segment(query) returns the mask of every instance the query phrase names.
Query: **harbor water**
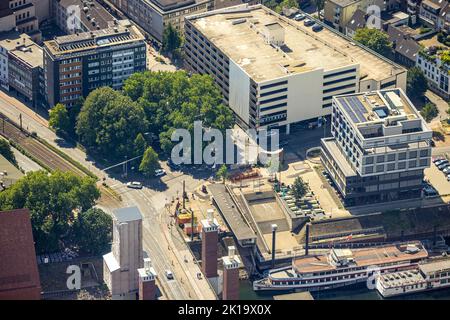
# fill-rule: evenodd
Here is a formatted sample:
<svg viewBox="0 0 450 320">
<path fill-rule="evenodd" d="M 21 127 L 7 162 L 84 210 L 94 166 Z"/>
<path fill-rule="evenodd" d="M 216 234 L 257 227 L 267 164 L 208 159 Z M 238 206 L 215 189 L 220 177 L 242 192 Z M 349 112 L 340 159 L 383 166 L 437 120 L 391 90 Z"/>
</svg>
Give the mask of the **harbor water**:
<svg viewBox="0 0 450 320">
<path fill-rule="evenodd" d="M 378 300 L 383 299 L 376 290 L 369 290 L 364 283 L 348 287 L 311 293 L 315 300 Z M 280 295 L 290 292 L 278 292 L 274 293 L 262 292 L 254 292 L 250 281 L 246 280 L 240 282 L 240 300 L 272 300 L 274 295 Z M 450 300 L 450 288 L 439 290 L 406 295 L 393 298 L 389 298 L 389 300 Z"/>
</svg>

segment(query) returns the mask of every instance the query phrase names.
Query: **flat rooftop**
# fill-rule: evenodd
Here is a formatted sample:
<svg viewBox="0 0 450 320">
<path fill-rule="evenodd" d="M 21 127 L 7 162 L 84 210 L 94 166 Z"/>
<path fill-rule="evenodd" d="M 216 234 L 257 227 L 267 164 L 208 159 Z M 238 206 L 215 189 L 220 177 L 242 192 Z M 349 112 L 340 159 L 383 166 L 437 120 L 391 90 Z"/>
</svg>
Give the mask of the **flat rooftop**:
<svg viewBox="0 0 450 320">
<path fill-rule="evenodd" d="M 440 259 L 435 261 L 424 263 L 419 265 L 420 270 L 426 274 L 430 274 L 438 272 L 444 272 L 450 270 L 450 258 L 445 258 L 447 259 Z"/>
<path fill-rule="evenodd" d="M 266 7 L 259 5 L 250 6 L 246 5 L 241 5 L 188 17 L 192 24 L 215 45 L 241 67 L 257 82 L 261 82 L 293 74 L 319 69 L 329 71 L 351 65 L 360 64 L 360 77 L 366 79 L 372 79 L 379 81 L 407 71 L 405 69 L 362 48 L 326 26 L 320 32 L 313 32 L 311 28 L 303 26 L 303 21 L 299 22 L 282 17 Z M 280 50 L 267 43 L 264 37 L 266 26 L 277 23 L 282 27 L 284 34 L 284 44 Z"/>
<path fill-rule="evenodd" d="M 392 90 L 376 91 L 340 96 L 336 96 L 336 100 L 350 117 L 353 123 L 357 124 L 375 121 L 380 121 L 385 122 L 390 119 L 404 120 L 419 119 L 420 115 L 409 100 L 397 90 Z"/>
<path fill-rule="evenodd" d="M 35 44 L 31 44 L 33 45 L 18 47 L 17 49 L 10 51 L 10 54 L 25 62 L 31 66 L 32 68 L 41 67 L 43 66 L 43 51 L 41 47 Z"/>
<path fill-rule="evenodd" d="M 233 201 L 231 197 L 226 190 L 223 184 L 218 183 L 210 185 L 208 187 L 219 209 L 230 228 L 234 234 L 238 241 L 250 239 L 256 239 L 256 236 L 252 230 L 247 224 L 242 216 L 238 210 L 235 206 Z"/>
<path fill-rule="evenodd" d="M 348 265 L 351 267 L 367 267 L 373 265 L 377 265 L 389 263 L 396 263 L 423 259 L 428 257 L 428 253 L 421 243 L 414 243 L 420 250 L 416 252 L 411 252 L 407 251 L 407 245 L 388 245 L 376 247 L 372 247 L 361 249 L 351 249 L 351 251 L 354 262 Z M 315 255 L 298 258 L 293 261 L 293 267 L 300 273 L 324 272 L 335 270 L 339 268 L 329 262 L 328 255 Z"/>
<path fill-rule="evenodd" d="M 356 171 L 352 168 L 347 160 L 344 156 L 344 155 L 339 148 L 338 144 L 334 138 L 326 138 L 321 140 L 323 145 L 328 151 L 331 155 L 335 162 L 336 161 L 339 165 L 339 167 L 343 172 L 346 177 L 352 176 L 356 176 Z"/>
<path fill-rule="evenodd" d="M 59 3 L 60 6 L 67 9 L 70 6 L 79 6 L 80 10 L 80 19 L 83 24 L 90 30 L 94 30 L 103 29 L 109 27 L 111 23 L 115 20 L 113 16 L 101 5 L 95 0 L 91 0 L 88 5 L 83 4 L 87 1 L 81 0 L 60 0 Z"/>
<path fill-rule="evenodd" d="M 69 35 L 58 37 L 56 39 L 44 42 L 44 46 L 48 49 L 48 51 L 54 55 L 61 55 L 79 52 L 101 47 L 105 47 L 130 43 L 137 41 L 143 41 L 146 39 L 135 26 L 125 26 L 120 24 L 120 23 L 114 27 L 100 30 Z"/>
</svg>

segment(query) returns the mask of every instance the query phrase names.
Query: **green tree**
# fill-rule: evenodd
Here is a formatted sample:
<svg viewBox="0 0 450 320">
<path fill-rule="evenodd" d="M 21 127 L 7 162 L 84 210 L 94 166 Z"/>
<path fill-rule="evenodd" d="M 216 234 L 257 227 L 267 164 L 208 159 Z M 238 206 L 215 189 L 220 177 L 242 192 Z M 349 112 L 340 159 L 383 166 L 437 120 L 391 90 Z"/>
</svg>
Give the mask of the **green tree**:
<svg viewBox="0 0 450 320">
<path fill-rule="evenodd" d="M 301 177 L 297 177 L 294 181 L 292 188 L 293 193 L 296 200 L 300 200 L 303 196 L 305 196 L 309 189 L 308 185 L 303 180 Z"/>
<path fill-rule="evenodd" d="M 132 154 L 134 150 L 134 142 L 139 132 L 145 132 L 148 125 L 143 108 L 128 97 L 108 87 L 103 87 L 91 92 L 87 98 L 78 116 L 76 131 L 82 143 L 88 148 L 109 159 L 122 159 L 127 155 Z"/>
<path fill-rule="evenodd" d="M 228 177 L 228 169 L 226 165 L 224 164 L 223 164 L 216 173 L 216 176 L 219 178 L 221 178 L 223 183 L 225 183 L 225 182 Z"/>
<path fill-rule="evenodd" d="M 134 141 L 134 155 L 137 156 L 143 155 L 146 150 L 147 146 L 147 142 L 144 137 L 141 133 L 139 133 Z"/>
<path fill-rule="evenodd" d="M 162 47 L 162 51 L 165 53 L 172 53 L 172 54 L 181 47 L 182 43 L 182 38 L 179 32 L 169 23 L 169 25 L 165 28 L 163 32 Z"/>
<path fill-rule="evenodd" d="M 79 214 L 78 215 L 73 226 L 73 237 L 78 247 L 82 252 L 92 254 L 101 254 L 109 249 L 112 238 L 112 218 L 102 210 L 97 208 L 92 208 Z"/>
<path fill-rule="evenodd" d="M 297 0 L 283 0 L 275 7 L 274 11 L 278 13 L 281 13 L 283 10 L 283 8 L 289 8 L 287 9 L 294 8 L 298 8 L 299 6 Z"/>
<path fill-rule="evenodd" d="M 279 3 L 275 0 L 265 0 L 264 2 L 263 0 L 263 5 L 264 5 L 269 8 L 273 10 L 275 10 Z"/>
<path fill-rule="evenodd" d="M 427 80 L 421 69 L 418 67 L 413 67 L 408 70 L 407 75 L 407 93 L 409 96 L 413 96 L 418 98 L 423 96 L 427 90 L 428 89 L 428 85 Z"/>
<path fill-rule="evenodd" d="M 58 250 L 61 242 L 70 243 L 70 235 L 74 219 L 75 212 L 82 212 L 91 208 L 100 196 L 100 193 L 95 184 L 95 180 L 89 177 L 80 177 L 70 172 L 64 172 L 56 171 L 50 175 L 45 171 L 29 172 L 9 188 L 0 193 L 0 210 L 9 210 L 19 208 L 29 208 L 31 212 L 31 220 L 36 248 L 38 252 L 49 252 Z"/>
<path fill-rule="evenodd" d="M 422 109 L 420 112 L 422 116 L 425 120 L 426 122 L 430 122 L 431 120 L 437 116 L 438 116 L 439 112 L 436 106 L 432 103 L 427 103 Z"/>
<path fill-rule="evenodd" d="M 143 174 L 148 177 L 154 175 L 155 170 L 159 168 L 158 155 L 153 149 L 152 147 L 148 147 L 145 152 L 139 167 L 139 171 Z"/>
<path fill-rule="evenodd" d="M 317 7 L 318 15 L 319 19 L 321 19 L 321 15 L 320 11 L 324 9 L 325 1 L 326 0 L 313 0 L 313 2 L 316 6 Z"/>
<path fill-rule="evenodd" d="M 354 36 L 354 40 L 382 55 L 387 56 L 391 53 L 392 44 L 389 40 L 388 35 L 384 32 L 380 30 L 373 28 L 368 28 L 366 27 L 358 29 L 357 30 Z"/>
<path fill-rule="evenodd" d="M 72 131 L 70 128 L 70 122 L 69 113 L 65 105 L 59 103 L 49 110 L 49 126 L 55 130 L 57 134 L 66 133 L 68 133 Z"/>
<path fill-rule="evenodd" d="M 14 154 L 11 148 L 10 144 L 7 140 L 1 139 L 0 140 L 0 154 L 8 160 L 8 161 L 17 166 L 17 162 Z"/>
</svg>

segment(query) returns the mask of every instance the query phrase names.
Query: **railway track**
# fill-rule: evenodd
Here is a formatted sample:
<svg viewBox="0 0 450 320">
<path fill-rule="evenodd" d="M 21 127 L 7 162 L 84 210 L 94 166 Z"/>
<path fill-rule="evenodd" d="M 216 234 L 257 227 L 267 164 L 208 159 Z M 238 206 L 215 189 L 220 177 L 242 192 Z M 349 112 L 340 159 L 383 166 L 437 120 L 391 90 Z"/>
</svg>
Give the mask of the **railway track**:
<svg viewBox="0 0 450 320">
<path fill-rule="evenodd" d="M 22 130 L 13 123 L 4 115 L 0 113 L 0 134 L 7 139 L 23 148 L 26 152 L 52 171 L 56 170 L 60 170 L 64 172 L 72 172 L 79 176 L 87 176 L 84 172 L 79 169 L 30 135 L 26 130 Z"/>
</svg>

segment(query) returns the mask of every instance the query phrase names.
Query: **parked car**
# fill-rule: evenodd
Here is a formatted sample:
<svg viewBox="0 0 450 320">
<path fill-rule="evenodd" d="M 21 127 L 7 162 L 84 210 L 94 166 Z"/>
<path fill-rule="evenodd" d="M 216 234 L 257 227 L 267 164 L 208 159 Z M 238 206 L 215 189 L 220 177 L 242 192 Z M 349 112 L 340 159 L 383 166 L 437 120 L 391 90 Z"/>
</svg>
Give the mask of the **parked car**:
<svg viewBox="0 0 450 320">
<path fill-rule="evenodd" d="M 318 32 L 322 30 L 323 28 L 323 26 L 321 25 L 317 25 L 319 24 L 315 25 L 312 27 L 312 29 L 314 32 Z"/>
<path fill-rule="evenodd" d="M 169 270 L 165 270 L 165 274 L 167 279 L 170 280 L 174 279 L 173 273 Z"/>
<path fill-rule="evenodd" d="M 429 197 L 436 196 L 438 195 L 437 191 L 430 185 L 429 185 L 424 188 L 423 189 L 423 190 L 425 197 Z"/>
<path fill-rule="evenodd" d="M 442 173 L 449 174 L 450 174 L 450 166 L 447 167 L 442 170 L 444 172 Z"/>
<path fill-rule="evenodd" d="M 314 25 L 315 23 L 313 20 L 309 19 L 305 19 L 304 22 L 304 26 L 308 26 L 307 27 Z"/>
<path fill-rule="evenodd" d="M 155 171 L 155 177 L 164 176 L 166 173 L 167 172 L 163 169 L 158 169 L 156 170 Z"/>
<path fill-rule="evenodd" d="M 141 189 L 143 188 L 142 183 L 134 181 L 133 182 L 129 182 L 125 185 L 129 188 L 137 189 Z"/>
<path fill-rule="evenodd" d="M 435 163 L 436 166 L 438 167 L 443 164 L 448 163 L 449 163 L 449 161 L 445 159 L 444 160 L 440 160 L 436 162 Z"/>
<path fill-rule="evenodd" d="M 450 174 L 447 175 L 447 180 L 450 181 Z"/>
<path fill-rule="evenodd" d="M 441 156 L 439 157 L 432 158 L 432 162 L 435 163 L 442 160 L 445 160 L 445 158 Z"/>
<path fill-rule="evenodd" d="M 301 21 L 305 19 L 306 17 L 306 15 L 301 13 L 297 14 L 296 14 L 293 19 L 297 21 Z"/>
<path fill-rule="evenodd" d="M 444 169 L 450 166 L 450 165 L 447 161 L 446 163 L 443 163 L 438 166 L 438 169 L 442 171 Z"/>
</svg>

